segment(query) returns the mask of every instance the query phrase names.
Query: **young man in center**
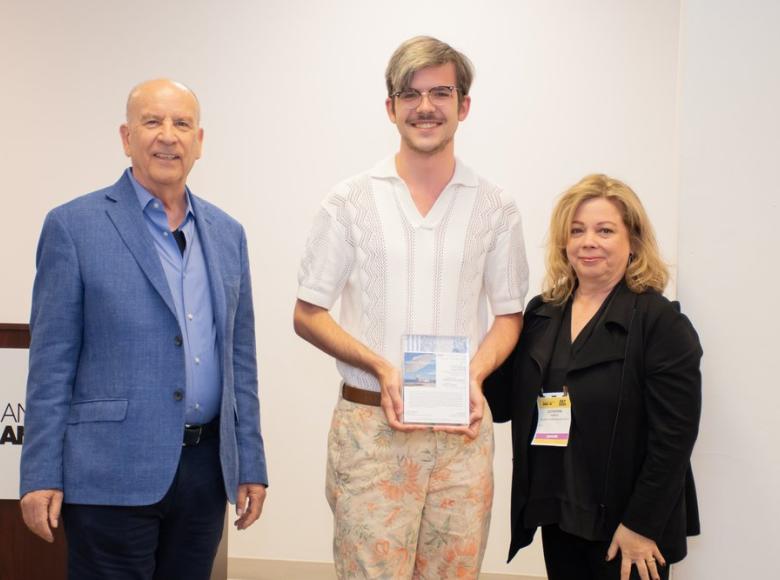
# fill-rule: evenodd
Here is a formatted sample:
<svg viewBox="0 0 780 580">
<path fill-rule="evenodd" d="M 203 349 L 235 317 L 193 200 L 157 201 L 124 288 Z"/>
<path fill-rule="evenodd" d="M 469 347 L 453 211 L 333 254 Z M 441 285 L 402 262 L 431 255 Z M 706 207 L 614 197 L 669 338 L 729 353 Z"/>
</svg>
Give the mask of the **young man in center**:
<svg viewBox="0 0 780 580">
<path fill-rule="evenodd" d="M 294 319 L 296 333 L 336 359 L 343 382 L 328 441 L 327 497 L 334 514 L 334 557 L 338 578 L 477 578 L 488 533 L 493 492 L 493 431 L 490 413 L 482 394 L 482 381 L 509 355 L 519 336 L 528 277 L 520 217 L 512 198 L 468 168 L 454 156 L 454 136 L 459 123 L 468 117 L 473 70 L 469 59 L 447 44 L 430 37 L 415 37 L 403 43 L 392 55 L 386 71 L 388 117 L 402 136 L 398 152 L 373 168 L 336 186 L 323 202 L 314 224 L 301 265 Z M 470 411 L 469 425 L 432 427 L 404 424 L 402 390 L 402 336 L 409 334 L 467 337 L 471 346 L 469 371 Z M 340 297 L 341 305 L 338 324 L 328 312 Z M 488 303 L 495 318 L 489 326 Z"/>
</svg>

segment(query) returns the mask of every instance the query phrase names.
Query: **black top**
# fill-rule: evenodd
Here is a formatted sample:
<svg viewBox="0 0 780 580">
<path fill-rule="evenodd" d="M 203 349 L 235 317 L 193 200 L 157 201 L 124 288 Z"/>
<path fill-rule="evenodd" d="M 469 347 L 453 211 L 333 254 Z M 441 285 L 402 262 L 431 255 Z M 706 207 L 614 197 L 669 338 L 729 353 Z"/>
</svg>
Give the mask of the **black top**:
<svg viewBox="0 0 780 580">
<path fill-rule="evenodd" d="M 558 523 L 565 529 L 577 529 L 577 525 L 570 521 L 573 511 L 569 509 L 561 509 L 562 504 L 568 504 L 570 495 L 564 482 L 572 478 L 565 478 L 564 455 L 566 447 L 542 446 L 529 446 L 529 461 L 531 477 L 528 500 L 524 510 L 524 526 L 529 527 Z M 561 392 L 568 387 L 567 375 L 578 354 L 587 342 L 595 326 L 599 323 L 614 292 L 614 289 L 572 342 L 571 337 L 572 298 L 567 302 L 556 338 L 555 345 L 543 385 L 543 393 Z M 570 429 L 570 439 L 577 437 L 576 427 L 573 423 Z M 538 407 L 534 417 L 534 424 L 538 424 Z"/>
</svg>

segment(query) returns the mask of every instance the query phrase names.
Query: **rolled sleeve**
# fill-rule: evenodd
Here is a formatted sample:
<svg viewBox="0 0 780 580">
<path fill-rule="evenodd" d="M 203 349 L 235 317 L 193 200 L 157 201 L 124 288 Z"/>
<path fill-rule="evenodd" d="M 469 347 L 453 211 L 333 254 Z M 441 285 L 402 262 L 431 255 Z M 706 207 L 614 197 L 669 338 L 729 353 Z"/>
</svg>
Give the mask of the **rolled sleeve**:
<svg viewBox="0 0 780 580">
<path fill-rule="evenodd" d="M 493 315 L 502 315 L 522 312 L 525 298 L 528 288 L 528 266 L 524 242 L 521 217 L 516 205 L 513 200 L 504 200 L 500 212 L 496 229 L 495 243 L 487 255 L 484 275 L 486 291 Z"/>
<path fill-rule="evenodd" d="M 298 274 L 299 287 L 297 297 L 304 301 L 329 310 L 333 306 L 343 290 L 350 273 L 354 255 L 354 246 L 349 238 L 348 221 L 341 208 L 330 197 L 323 204 L 315 218 Z"/>
</svg>

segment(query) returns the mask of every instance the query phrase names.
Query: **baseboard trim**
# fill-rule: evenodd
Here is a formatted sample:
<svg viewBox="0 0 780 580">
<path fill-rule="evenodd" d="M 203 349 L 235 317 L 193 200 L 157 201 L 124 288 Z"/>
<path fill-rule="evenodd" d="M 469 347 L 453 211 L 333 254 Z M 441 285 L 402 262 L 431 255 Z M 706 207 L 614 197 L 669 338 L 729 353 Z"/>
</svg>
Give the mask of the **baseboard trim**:
<svg viewBox="0 0 780 580">
<path fill-rule="evenodd" d="M 333 564 L 328 562 L 311 562 L 259 559 L 252 558 L 228 558 L 228 580 L 336 580 Z M 480 575 L 480 580 L 544 580 L 544 577 L 535 576 L 484 573 Z"/>
</svg>

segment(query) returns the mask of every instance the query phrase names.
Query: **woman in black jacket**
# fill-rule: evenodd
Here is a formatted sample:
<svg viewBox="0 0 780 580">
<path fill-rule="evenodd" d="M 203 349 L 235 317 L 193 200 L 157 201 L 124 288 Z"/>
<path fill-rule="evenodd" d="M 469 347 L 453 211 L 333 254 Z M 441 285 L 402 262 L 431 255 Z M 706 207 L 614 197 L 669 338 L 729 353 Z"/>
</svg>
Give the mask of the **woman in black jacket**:
<svg viewBox="0 0 780 580">
<path fill-rule="evenodd" d="M 686 536 L 699 533 L 698 511 L 689 458 L 697 435 L 701 403 L 700 346 L 697 334 L 678 306 L 661 295 L 669 276 L 659 254 L 651 226 L 639 200 L 629 186 L 603 175 L 590 175 L 564 193 L 554 210 L 550 227 L 544 292 L 530 302 L 524 314 L 524 330 L 512 356 L 485 382 L 485 394 L 496 422 L 512 420 L 513 466 L 510 561 L 519 549 L 531 543 L 537 527 L 541 527 L 546 566 L 549 580 L 667 579 L 668 565 L 686 556 Z"/>
</svg>

